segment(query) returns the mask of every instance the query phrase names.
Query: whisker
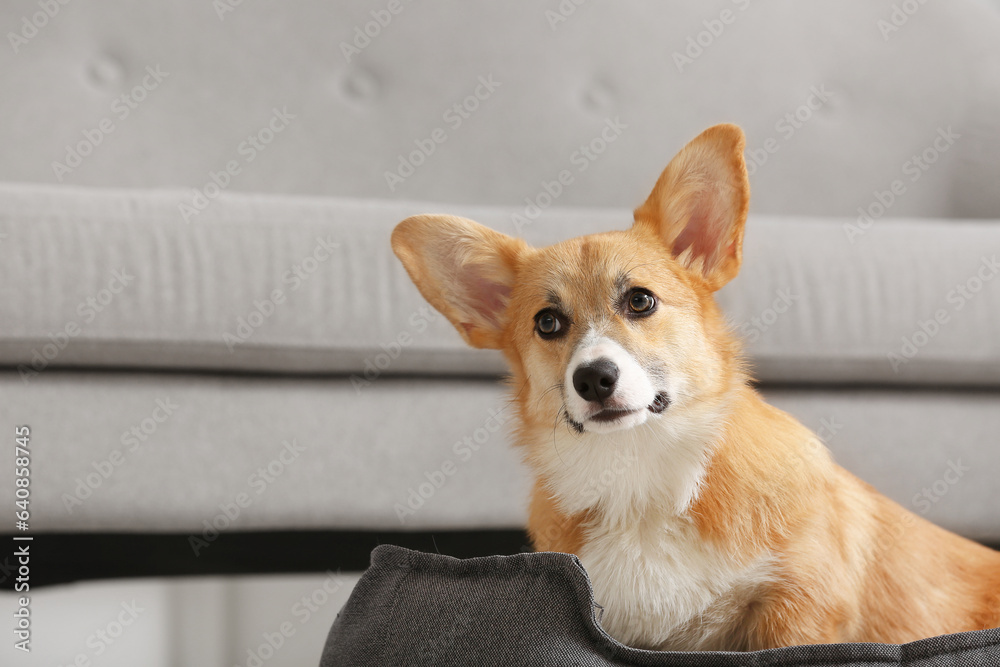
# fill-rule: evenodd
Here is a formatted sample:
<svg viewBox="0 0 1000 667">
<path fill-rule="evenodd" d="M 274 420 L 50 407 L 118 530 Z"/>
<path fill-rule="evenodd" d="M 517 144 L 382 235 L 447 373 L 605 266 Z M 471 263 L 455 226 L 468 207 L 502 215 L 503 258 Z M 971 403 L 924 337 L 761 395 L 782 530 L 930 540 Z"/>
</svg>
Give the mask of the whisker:
<svg viewBox="0 0 1000 667">
<path fill-rule="evenodd" d="M 666 258 L 661 258 L 647 262 L 630 266 L 626 272 L 629 273 L 635 269 L 640 268 L 654 264 L 661 263 L 665 263 L 671 261 Z"/>
<path fill-rule="evenodd" d="M 513 403 L 515 401 L 519 398 L 521 394 L 528 385 L 530 381 L 530 375 L 527 375 L 524 380 L 520 387 L 515 394 L 509 397 L 508 400 L 509 403 Z"/>
<path fill-rule="evenodd" d="M 544 391 L 538 398 L 536 401 L 535 407 L 537 410 L 538 405 L 545 396 L 550 392 L 557 389 L 562 390 L 563 386 L 563 382 L 557 382 Z"/>
<path fill-rule="evenodd" d="M 565 404 L 564 402 L 556 413 L 553 425 L 552 438 L 553 449 L 555 450 L 561 464 L 565 465 L 565 464 L 558 450 L 556 434 L 556 430 L 559 423 L 563 418 Z"/>
</svg>

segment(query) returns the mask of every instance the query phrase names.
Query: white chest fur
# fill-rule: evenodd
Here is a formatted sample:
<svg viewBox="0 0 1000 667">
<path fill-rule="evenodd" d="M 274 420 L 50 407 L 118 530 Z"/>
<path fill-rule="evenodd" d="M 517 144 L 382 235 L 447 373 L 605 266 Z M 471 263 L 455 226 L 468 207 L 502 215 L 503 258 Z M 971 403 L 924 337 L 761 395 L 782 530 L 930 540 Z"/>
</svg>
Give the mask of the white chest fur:
<svg viewBox="0 0 1000 667">
<path fill-rule="evenodd" d="M 701 490 L 717 430 L 727 414 L 726 405 L 686 404 L 683 387 L 673 389 L 674 405 L 663 416 L 626 431 L 606 434 L 573 434 L 567 429 L 558 429 L 534 447 L 534 458 L 561 510 L 568 515 L 591 511 L 599 523 L 587 527 L 583 547 L 578 555 L 591 578 L 597 603 L 603 606 L 602 625 L 615 639 L 632 646 L 660 650 L 709 650 L 730 647 L 741 613 L 769 578 L 772 569 L 766 557 L 749 564 L 740 563 L 703 540 L 688 515 Z"/>
<path fill-rule="evenodd" d="M 695 527 L 684 518 L 675 518 L 664 524 L 652 525 L 641 519 L 633 525 L 595 528 L 579 557 L 591 578 L 597 603 L 603 606 L 601 624 L 611 636 L 627 645 L 658 650 L 711 650 L 730 645 L 741 613 L 768 579 L 770 568 L 765 558 L 746 566 L 738 564 L 700 538 Z"/>
</svg>

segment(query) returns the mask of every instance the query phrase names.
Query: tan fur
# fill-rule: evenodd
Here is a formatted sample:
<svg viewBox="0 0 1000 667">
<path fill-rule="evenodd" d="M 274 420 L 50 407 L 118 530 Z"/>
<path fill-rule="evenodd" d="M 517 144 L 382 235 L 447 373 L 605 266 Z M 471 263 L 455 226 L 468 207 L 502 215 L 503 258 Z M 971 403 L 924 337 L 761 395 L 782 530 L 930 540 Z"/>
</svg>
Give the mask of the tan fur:
<svg viewBox="0 0 1000 667">
<path fill-rule="evenodd" d="M 509 362 L 518 418 L 516 441 L 536 471 L 528 530 L 537 549 L 586 554 L 598 534 L 631 536 L 638 540 L 627 555 L 649 564 L 678 555 L 657 551 L 662 532 L 694 527 L 694 535 L 734 573 L 747 572 L 737 590 L 717 596 L 717 610 L 726 617 L 717 626 L 699 633 L 697 615 L 676 628 L 675 638 L 638 638 L 632 643 L 647 648 L 722 648 L 742 650 L 827 642 L 906 642 L 929 636 L 1000 626 L 1000 554 L 937 527 L 902 508 L 836 465 L 819 439 L 790 416 L 764 403 L 748 383 L 739 348 L 714 300 L 714 292 L 737 274 L 749 197 L 741 131 L 732 124 L 712 127 L 693 141 L 667 166 L 629 230 L 592 235 L 537 249 L 466 220 L 444 216 L 419 216 L 400 223 L 393 235 L 393 248 L 425 297 L 449 318 L 470 345 L 502 349 Z M 598 491 L 599 500 L 576 512 L 560 467 L 589 454 L 573 439 L 562 420 L 566 387 L 563 378 L 573 350 L 587 332 L 595 330 L 623 347 L 643 365 L 673 381 L 674 403 L 641 427 L 646 439 L 631 445 L 653 464 L 669 461 L 676 447 L 701 441 L 702 459 L 687 462 L 698 473 L 688 496 L 664 483 L 635 496 L 628 494 L 644 470 L 627 468 Z M 622 316 L 610 298 L 623 282 L 650 290 L 660 300 L 656 314 L 638 322 Z M 555 294 L 571 319 L 569 333 L 557 340 L 543 340 L 535 333 L 535 316 Z M 624 449 L 629 440 L 605 439 Z M 668 449 L 650 451 L 647 440 Z"/>
<path fill-rule="evenodd" d="M 585 525 L 592 518 L 584 513 L 574 516 L 570 516 L 560 511 L 556 503 L 542 481 L 538 480 L 533 490 L 529 518 L 529 535 L 536 550 L 541 551 L 552 551 L 564 553 L 577 553 L 581 548 L 585 539 Z"/>
</svg>

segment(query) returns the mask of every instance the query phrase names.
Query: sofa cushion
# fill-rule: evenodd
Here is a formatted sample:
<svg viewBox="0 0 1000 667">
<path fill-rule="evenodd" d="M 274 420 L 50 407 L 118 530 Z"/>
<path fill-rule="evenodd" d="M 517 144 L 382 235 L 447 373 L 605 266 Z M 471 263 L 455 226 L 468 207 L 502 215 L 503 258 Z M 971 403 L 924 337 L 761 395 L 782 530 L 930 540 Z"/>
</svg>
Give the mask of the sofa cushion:
<svg viewBox="0 0 1000 667">
<path fill-rule="evenodd" d="M 223 194 L 189 223 L 184 220 L 182 192 L 97 190 L 4 184 L 0 189 L 0 364 L 17 367 L 27 380 L 52 367 L 107 367 L 350 374 L 359 385 L 386 374 L 498 374 L 505 368 L 499 353 L 469 349 L 449 324 L 425 303 L 390 250 L 389 234 L 397 221 L 419 212 L 444 212 L 466 216 L 538 244 L 630 225 L 628 210 L 549 208 L 533 219 L 517 209 L 335 199 L 308 199 Z M 1000 264 L 1000 223 L 984 221 L 881 220 L 864 230 L 854 220 L 750 216 L 741 275 L 720 293 L 720 300 L 735 329 L 744 337 L 759 380 L 816 383 L 842 382 L 1000 384 Z"/>
<path fill-rule="evenodd" d="M 505 388 L 494 379 L 380 378 L 359 393 L 346 377 L 261 377 L 50 370 L 26 385 L 13 371 L 0 372 L 0 427 L 12 433 L 16 423 L 32 427 L 32 529 L 39 531 L 188 531 L 201 536 L 208 521 L 232 530 L 334 529 L 406 530 L 523 528 L 531 478 L 510 443 L 511 417 Z M 845 390 L 812 389 L 766 390 L 765 397 L 803 422 L 825 440 L 839 463 L 918 515 L 973 538 L 1000 545 L 1000 487 L 995 483 L 1000 464 L 1000 394 L 994 391 Z M 14 466 L 0 466 L 0 488 L 14 488 Z M 227 521 L 235 503 L 239 515 Z"/>
</svg>

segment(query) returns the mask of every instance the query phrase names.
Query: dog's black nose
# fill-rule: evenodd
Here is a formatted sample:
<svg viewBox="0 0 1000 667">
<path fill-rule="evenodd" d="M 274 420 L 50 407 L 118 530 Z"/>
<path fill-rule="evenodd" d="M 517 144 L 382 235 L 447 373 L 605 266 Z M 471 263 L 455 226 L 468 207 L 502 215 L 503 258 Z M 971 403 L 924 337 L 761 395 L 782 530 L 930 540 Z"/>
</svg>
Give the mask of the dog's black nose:
<svg viewBox="0 0 1000 667">
<path fill-rule="evenodd" d="M 578 394 L 587 401 L 602 402 L 613 394 L 619 375 L 619 369 L 613 362 L 606 358 L 601 358 L 580 366 L 575 371 L 573 375 L 573 385 Z"/>
</svg>

